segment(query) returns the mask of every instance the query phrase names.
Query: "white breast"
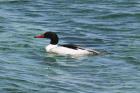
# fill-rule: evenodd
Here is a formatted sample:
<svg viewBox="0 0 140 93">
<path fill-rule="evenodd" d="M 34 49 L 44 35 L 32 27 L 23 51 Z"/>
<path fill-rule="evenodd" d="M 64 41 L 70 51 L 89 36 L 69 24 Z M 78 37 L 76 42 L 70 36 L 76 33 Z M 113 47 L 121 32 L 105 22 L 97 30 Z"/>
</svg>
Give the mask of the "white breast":
<svg viewBox="0 0 140 93">
<path fill-rule="evenodd" d="M 86 50 L 78 49 L 77 50 L 65 47 L 61 46 L 53 45 L 49 44 L 51 45 L 46 46 L 46 50 L 47 52 L 56 53 L 62 55 L 86 55 L 91 54 L 93 53 Z"/>
</svg>

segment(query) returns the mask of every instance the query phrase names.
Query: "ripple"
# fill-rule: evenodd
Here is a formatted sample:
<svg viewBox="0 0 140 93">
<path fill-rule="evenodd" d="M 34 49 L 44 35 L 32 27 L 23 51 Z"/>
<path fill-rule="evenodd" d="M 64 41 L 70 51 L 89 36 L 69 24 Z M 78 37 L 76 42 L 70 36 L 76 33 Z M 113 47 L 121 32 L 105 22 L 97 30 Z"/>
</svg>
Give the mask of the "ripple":
<svg viewBox="0 0 140 93">
<path fill-rule="evenodd" d="M 0 41 L 0 88 L 2 93 L 12 92 L 16 93 L 17 92 L 24 93 L 28 92 L 47 93 L 45 92 L 53 93 L 57 92 L 66 93 L 90 93 L 94 92 L 98 93 L 107 92 L 120 92 L 127 93 L 135 91 L 135 92 L 139 92 L 139 76 L 140 78 L 139 70 L 140 72 L 139 65 L 139 37 L 139 0 L 127 1 L 129 0 L 124 1 L 120 0 L 109 1 L 101 0 L 103 1 L 95 0 L 57 0 L 59 1 L 51 0 L 52 1 L 42 0 L 0 0 L 0 34 L 1 32 Z M 79 45 L 83 47 L 96 49 L 104 53 L 103 55 L 95 56 L 89 56 L 74 58 L 67 56 L 62 56 L 46 53 L 44 47 L 49 44 L 49 40 L 45 39 L 37 39 L 33 38 L 36 34 L 40 34 L 47 31 L 51 31 L 55 32 L 59 35 L 60 39 L 60 43 L 71 43 Z M 110 54 L 105 53 L 109 51 Z"/>
<path fill-rule="evenodd" d="M 18 3 L 21 2 L 19 3 L 23 2 L 27 2 L 29 0 L 0 0 L 0 3 Z"/>
</svg>

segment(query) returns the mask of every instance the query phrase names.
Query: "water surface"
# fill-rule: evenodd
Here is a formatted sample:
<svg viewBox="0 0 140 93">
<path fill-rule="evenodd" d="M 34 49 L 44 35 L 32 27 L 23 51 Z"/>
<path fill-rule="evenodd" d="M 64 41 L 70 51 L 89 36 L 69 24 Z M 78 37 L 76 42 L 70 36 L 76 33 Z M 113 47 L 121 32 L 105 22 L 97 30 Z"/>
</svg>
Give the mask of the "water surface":
<svg viewBox="0 0 140 93">
<path fill-rule="evenodd" d="M 139 93 L 140 89 L 140 45 L 140 12 L 140 1 L 138 0 L 71 0 L 0 0 L 0 67 L 0 92 L 3 93 Z M 74 59 L 76 58 L 53 55 L 45 52 L 44 47 L 49 44 L 49 40 L 43 39 L 37 39 L 33 38 L 35 35 L 40 34 L 50 30 L 59 34 L 60 39 L 60 43 L 72 43 L 80 45 L 87 48 L 96 49 L 102 51 L 106 51 L 110 54 L 99 56 L 87 56 Z"/>
</svg>

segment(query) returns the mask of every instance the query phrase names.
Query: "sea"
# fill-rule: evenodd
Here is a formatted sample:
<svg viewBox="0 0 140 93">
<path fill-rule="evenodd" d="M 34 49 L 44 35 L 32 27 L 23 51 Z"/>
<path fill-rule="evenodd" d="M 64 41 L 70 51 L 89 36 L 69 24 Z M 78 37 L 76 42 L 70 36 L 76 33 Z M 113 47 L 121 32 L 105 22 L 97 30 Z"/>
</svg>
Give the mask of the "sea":
<svg viewBox="0 0 140 93">
<path fill-rule="evenodd" d="M 140 93 L 140 0 L 0 0 L 0 93 Z M 90 49 L 94 49 L 101 52 L 101 55 L 91 56 L 71 57 L 67 55 L 65 56 L 59 56 L 61 55 L 47 53 L 44 47 L 50 43 L 50 39 L 38 39 L 33 37 L 35 36 L 49 31 L 54 32 L 59 36 L 59 44 L 74 44 Z"/>
</svg>

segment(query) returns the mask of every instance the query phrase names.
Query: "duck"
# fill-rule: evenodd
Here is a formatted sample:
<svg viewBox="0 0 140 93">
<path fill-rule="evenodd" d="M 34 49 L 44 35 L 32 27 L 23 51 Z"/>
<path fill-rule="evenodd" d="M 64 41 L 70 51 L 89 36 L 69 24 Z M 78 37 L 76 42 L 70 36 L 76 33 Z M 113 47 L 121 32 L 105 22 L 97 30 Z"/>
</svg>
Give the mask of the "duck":
<svg viewBox="0 0 140 93">
<path fill-rule="evenodd" d="M 77 56 L 92 55 L 97 55 L 101 53 L 95 50 L 88 49 L 72 44 L 58 44 L 59 40 L 58 35 L 54 32 L 46 32 L 44 33 L 33 37 L 36 38 L 43 38 L 50 39 L 50 44 L 45 47 L 46 51 L 49 53 L 53 53 L 61 55 L 66 55 Z"/>
</svg>

